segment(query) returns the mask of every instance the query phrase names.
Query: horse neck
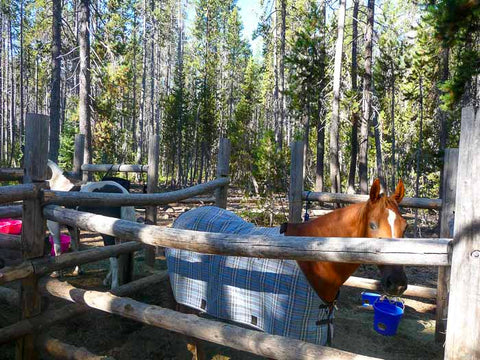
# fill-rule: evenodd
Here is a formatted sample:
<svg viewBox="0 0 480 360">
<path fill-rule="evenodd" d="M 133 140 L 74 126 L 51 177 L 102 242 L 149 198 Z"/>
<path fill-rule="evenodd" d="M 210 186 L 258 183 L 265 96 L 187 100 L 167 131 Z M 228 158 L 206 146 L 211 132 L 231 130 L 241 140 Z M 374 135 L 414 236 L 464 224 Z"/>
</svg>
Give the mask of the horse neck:
<svg viewBox="0 0 480 360">
<path fill-rule="evenodd" d="M 324 237 L 363 237 L 366 232 L 366 219 L 365 215 L 366 203 L 352 205 L 332 212 L 307 223 L 299 224 L 288 224 L 293 226 L 292 232 L 287 232 L 288 235 Z M 328 303 L 330 303 L 334 301 L 341 286 L 355 271 L 358 268 L 359 264 L 320 261 L 316 262 L 308 261 L 297 261 L 300 268 L 307 278 L 309 282 L 321 299 Z"/>
</svg>

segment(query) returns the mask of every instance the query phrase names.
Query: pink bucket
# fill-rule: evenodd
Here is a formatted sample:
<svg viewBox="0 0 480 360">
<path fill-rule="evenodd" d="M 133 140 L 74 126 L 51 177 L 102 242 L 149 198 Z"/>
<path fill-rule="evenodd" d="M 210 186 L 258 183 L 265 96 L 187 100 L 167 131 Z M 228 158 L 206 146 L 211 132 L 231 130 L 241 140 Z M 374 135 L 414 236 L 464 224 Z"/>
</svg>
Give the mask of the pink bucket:
<svg viewBox="0 0 480 360">
<path fill-rule="evenodd" d="M 0 233 L 9 234 L 20 235 L 22 231 L 22 221 L 20 220 L 8 219 L 0 219 Z"/>
<path fill-rule="evenodd" d="M 62 234 L 60 236 L 61 248 L 61 252 L 64 253 L 68 251 L 69 249 L 70 244 L 71 240 L 70 236 Z M 50 234 L 49 239 L 51 246 L 51 256 L 55 256 L 54 246 L 53 242 L 53 238 Z"/>
</svg>

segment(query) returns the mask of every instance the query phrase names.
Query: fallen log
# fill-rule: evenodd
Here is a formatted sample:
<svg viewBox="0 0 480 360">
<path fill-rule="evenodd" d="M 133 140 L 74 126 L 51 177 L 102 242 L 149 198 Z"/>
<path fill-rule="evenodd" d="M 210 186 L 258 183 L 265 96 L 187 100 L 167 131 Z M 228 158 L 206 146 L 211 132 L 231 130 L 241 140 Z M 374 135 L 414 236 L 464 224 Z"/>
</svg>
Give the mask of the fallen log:
<svg viewBox="0 0 480 360">
<path fill-rule="evenodd" d="M 163 328 L 189 336 L 270 358 L 281 359 L 372 359 L 372 358 L 335 349 L 304 342 L 299 340 L 264 333 L 216 321 L 201 318 L 195 315 L 181 313 L 153 305 L 145 304 L 134 300 L 96 291 L 88 291 L 76 288 L 67 284 L 59 282 L 46 287 L 48 293 L 61 298 L 109 313 L 115 314 L 150 325 Z"/>
<path fill-rule="evenodd" d="M 86 312 L 91 309 L 87 306 L 73 304 L 69 304 L 57 309 L 49 310 L 33 318 L 25 319 L 13 324 L 0 329 L 0 344 L 6 343 L 28 334 L 33 333 L 40 333 L 45 329 L 58 322 L 66 320 L 72 317 Z M 166 272 L 149 276 L 118 287 L 113 292 L 120 296 L 124 296 L 132 294 L 142 288 L 148 287 L 166 279 L 167 275 Z M 41 281 L 44 288 L 40 290 L 44 292 L 45 284 L 59 282 L 58 280 L 49 278 Z"/>
<path fill-rule="evenodd" d="M 314 261 L 327 261 L 357 263 L 390 264 L 436 266 L 444 266 L 449 265 L 450 239 L 394 239 L 348 238 L 332 237 L 328 238 L 281 236 L 239 235 L 202 232 L 148 225 L 67 209 L 51 206 L 44 207 L 44 213 L 47 219 L 83 229 L 113 236 L 140 241 L 149 245 L 189 250 L 202 253 L 237 256 Z"/>
</svg>

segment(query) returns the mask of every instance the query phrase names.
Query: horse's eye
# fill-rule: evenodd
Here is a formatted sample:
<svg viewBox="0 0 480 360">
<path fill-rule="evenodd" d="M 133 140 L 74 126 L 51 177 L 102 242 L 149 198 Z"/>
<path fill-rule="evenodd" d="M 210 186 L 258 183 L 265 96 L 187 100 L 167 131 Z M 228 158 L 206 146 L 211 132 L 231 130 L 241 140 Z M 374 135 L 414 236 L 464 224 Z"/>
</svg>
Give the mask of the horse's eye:
<svg viewBox="0 0 480 360">
<path fill-rule="evenodd" d="M 378 225 L 376 223 L 372 222 L 370 222 L 369 225 L 372 230 L 374 230 L 378 229 Z"/>
</svg>

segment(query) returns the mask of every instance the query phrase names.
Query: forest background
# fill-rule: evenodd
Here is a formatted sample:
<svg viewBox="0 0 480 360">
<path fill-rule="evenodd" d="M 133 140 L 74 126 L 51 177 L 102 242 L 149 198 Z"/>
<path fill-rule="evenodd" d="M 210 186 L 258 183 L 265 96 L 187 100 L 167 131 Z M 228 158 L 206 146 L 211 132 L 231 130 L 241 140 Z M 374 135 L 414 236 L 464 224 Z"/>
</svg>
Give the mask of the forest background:
<svg viewBox="0 0 480 360">
<path fill-rule="evenodd" d="M 228 0 L 15 0 L 0 0 L 0 166 L 19 167 L 22 154 L 25 114 L 31 112 L 50 115 L 50 158 L 69 170 L 72 166 L 74 135 L 81 132 L 86 135 L 85 160 L 94 163 L 145 163 L 150 134 L 160 135 L 160 180 L 169 187 L 181 187 L 213 178 L 219 137 L 228 137 L 232 143 L 231 172 L 234 184 L 250 193 L 261 194 L 288 191 L 289 143 L 299 138 L 306 142 L 306 189 L 366 193 L 369 180 L 378 176 L 390 188 L 401 177 L 406 183 L 409 196 L 438 197 L 444 148 L 458 146 L 461 106 L 478 103 L 480 5 L 478 0 L 433 0 L 426 2 L 403 0 L 296 0 L 259 0 L 255 2 Z M 252 37 L 245 38 L 239 7 L 255 5 L 259 20 Z"/>
</svg>

